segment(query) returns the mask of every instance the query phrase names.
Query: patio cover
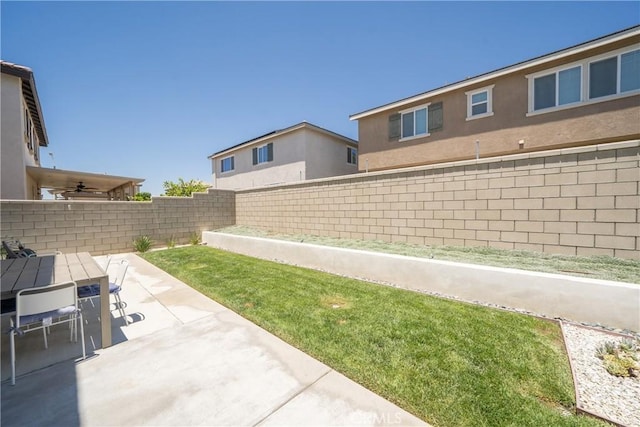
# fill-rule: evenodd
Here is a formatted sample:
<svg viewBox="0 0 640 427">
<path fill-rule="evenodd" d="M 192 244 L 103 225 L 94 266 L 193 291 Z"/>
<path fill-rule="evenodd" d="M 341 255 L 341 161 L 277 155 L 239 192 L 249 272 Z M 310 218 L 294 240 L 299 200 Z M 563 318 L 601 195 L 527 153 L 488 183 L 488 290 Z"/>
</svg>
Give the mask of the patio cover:
<svg viewBox="0 0 640 427">
<path fill-rule="evenodd" d="M 83 198 L 103 199 L 112 200 L 127 200 L 127 196 L 132 196 L 138 193 L 138 188 L 145 179 L 66 170 L 27 166 L 27 174 L 35 180 L 40 188 L 48 190 L 50 194 L 59 195 L 66 199 Z M 81 183 L 81 187 L 77 186 Z"/>
</svg>

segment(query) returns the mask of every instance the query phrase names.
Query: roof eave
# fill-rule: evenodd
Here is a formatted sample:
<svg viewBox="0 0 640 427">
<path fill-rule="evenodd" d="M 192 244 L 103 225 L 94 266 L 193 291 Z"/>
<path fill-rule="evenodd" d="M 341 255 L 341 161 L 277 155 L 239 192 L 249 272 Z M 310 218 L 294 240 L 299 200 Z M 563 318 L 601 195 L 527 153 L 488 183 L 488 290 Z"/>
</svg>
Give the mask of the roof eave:
<svg viewBox="0 0 640 427">
<path fill-rule="evenodd" d="M 447 85 L 441 87 L 433 90 L 409 97 L 371 109 L 360 112 L 349 116 L 349 120 L 357 120 L 375 114 L 440 95 L 444 93 L 474 85 L 482 82 L 526 69 L 559 59 L 608 44 L 636 36 L 640 34 L 640 26 L 636 26 L 612 34 L 538 57 L 511 65 L 500 69 Z"/>
<path fill-rule="evenodd" d="M 37 132 L 40 140 L 39 145 L 44 147 L 48 146 L 48 138 L 41 106 L 37 92 L 34 74 L 30 68 L 16 64 L 3 61 L 1 63 L 1 72 L 7 74 L 20 78 L 22 81 L 22 90 L 33 97 L 33 106 L 28 105 L 31 114 L 37 121 L 36 126 Z"/>
<path fill-rule="evenodd" d="M 301 122 L 289 127 L 271 132 L 265 135 L 225 149 L 208 156 L 208 159 L 216 158 L 238 150 L 262 143 L 266 141 L 306 127 L 310 129 L 330 135 L 343 140 L 348 144 L 352 144 L 357 146 L 358 142 L 352 139 L 323 128 L 308 122 Z"/>
</svg>

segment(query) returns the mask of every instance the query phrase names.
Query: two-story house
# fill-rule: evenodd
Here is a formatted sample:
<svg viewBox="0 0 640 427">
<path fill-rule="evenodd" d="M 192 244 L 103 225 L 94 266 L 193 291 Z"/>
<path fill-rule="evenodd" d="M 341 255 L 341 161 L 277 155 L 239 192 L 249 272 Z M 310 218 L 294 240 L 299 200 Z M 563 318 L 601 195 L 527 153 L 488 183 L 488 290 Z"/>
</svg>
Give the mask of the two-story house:
<svg viewBox="0 0 640 427">
<path fill-rule="evenodd" d="M 276 130 L 217 152 L 210 156 L 214 188 L 234 190 L 281 184 L 356 173 L 357 169 L 358 143 L 354 140 L 307 122 L 302 122 L 284 129 Z"/>
<path fill-rule="evenodd" d="M 25 173 L 27 166 L 40 166 L 40 147 L 48 147 L 48 140 L 40 103 L 36 89 L 33 73 L 29 68 L 1 61 L 0 95 L 1 103 L 1 136 L 0 140 L 1 160 L 0 194 L 3 199 L 40 199 L 40 190 L 36 181 Z"/>
<path fill-rule="evenodd" d="M 0 60 L 0 104 L 1 112 L 0 145 L 1 160 L 0 169 L 0 199 L 25 200 L 40 200 L 44 189 L 48 189 L 51 194 L 66 199 L 86 198 L 108 200 L 127 200 L 135 195 L 144 179 L 48 168 L 41 167 L 40 147 L 47 147 L 49 143 L 45 126 L 41 104 L 37 93 L 34 75 L 30 68 Z"/>
<path fill-rule="evenodd" d="M 640 25 L 587 42 L 368 110 L 352 115 L 349 119 L 358 121 L 360 154 L 359 170 L 381 170 L 568 147 L 638 139 L 640 135 Z"/>
</svg>

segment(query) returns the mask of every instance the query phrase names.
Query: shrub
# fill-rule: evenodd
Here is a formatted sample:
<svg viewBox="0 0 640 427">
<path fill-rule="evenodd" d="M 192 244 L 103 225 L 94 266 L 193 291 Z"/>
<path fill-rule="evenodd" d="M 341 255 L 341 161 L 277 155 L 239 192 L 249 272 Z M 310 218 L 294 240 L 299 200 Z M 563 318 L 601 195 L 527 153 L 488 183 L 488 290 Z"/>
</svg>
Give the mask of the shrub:
<svg viewBox="0 0 640 427">
<path fill-rule="evenodd" d="M 142 235 L 138 237 L 133 241 L 133 243 L 134 249 L 138 252 L 147 252 L 151 247 L 153 242 L 152 241 L 150 237 L 146 235 Z"/>
<path fill-rule="evenodd" d="M 596 349 L 596 353 L 597 357 L 603 360 L 603 364 L 606 370 L 612 375 L 622 377 L 637 377 L 640 373 L 640 347 L 637 342 L 630 339 L 626 339 L 618 343 L 609 341 L 604 343 Z"/>
<path fill-rule="evenodd" d="M 137 193 L 133 198 L 133 201 L 151 201 L 151 193 L 147 192 L 139 192 L 141 193 Z"/>
<path fill-rule="evenodd" d="M 176 241 L 173 235 L 171 237 L 167 239 L 167 246 L 168 248 L 172 248 L 175 247 L 176 243 Z"/>
<path fill-rule="evenodd" d="M 192 233 L 189 239 L 190 244 L 193 245 L 198 245 L 200 242 L 200 236 L 197 232 L 193 232 L 195 233 Z"/>
<path fill-rule="evenodd" d="M 165 181 L 163 185 L 166 197 L 167 196 L 190 197 L 193 193 L 198 192 L 205 192 L 211 186 L 201 181 L 195 180 L 185 181 L 180 177 L 177 183 L 170 181 Z"/>
</svg>

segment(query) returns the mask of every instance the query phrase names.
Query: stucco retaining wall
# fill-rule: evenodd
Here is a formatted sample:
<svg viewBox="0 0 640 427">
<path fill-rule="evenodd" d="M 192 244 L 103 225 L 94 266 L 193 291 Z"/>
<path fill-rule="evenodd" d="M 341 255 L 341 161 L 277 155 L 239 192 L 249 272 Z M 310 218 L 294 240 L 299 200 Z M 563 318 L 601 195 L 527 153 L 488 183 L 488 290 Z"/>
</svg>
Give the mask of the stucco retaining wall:
<svg viewBox="0 0 640 427">
<path fill-rule="evenodd" d="M 472 301 L 478 301 L 526 310 L 553 318 L 558 317 L 581 322 L 596 323 L 613 327 L 640 331 L 640 285 L 560 275 L 442 261 L 365 251 L 210 232 L 203 232 L 203 241 L 210 246 L 263 259 L 289 263 L 342 275 L 374 281 L 382 281 L 413 290 L 431 291 Z"/>
<path fill-rule="evenodd" d="M 266 187 L 236 192 L 236 224 L 290 234 L 307 234 L 356 239 L 372 239 L 428 245 L 483 246 L 582 256 L 603 255 L 640 260 L 640 140 L 624 142 L 427 166 L 386 172 L 367 173 L 275 187 Z"/>
<path fill-rule="evenodd" d="M 3 239 L 10 237 L 18 239 L 26 246 L 39 252 L 59 250 L 66 253 L 87 251 L 94 255 L 128 252 L 133 250 L 132 241 L 139 236 L 148 234 L 157 246 L 166 246 L 169 239 L 173 238 L 178 243 L 187 243 L 193 233 L 200 235 L 202 231 L 226 227 L 235 224 L 235 195 L 232 191 L 211 190 L 207 193 L 197 193 L 190 197 L 154 197 L 151 202 L 97 201 L 71 200 L 18 201 L 0 200 L 0 229 Z"/>
</svg>

